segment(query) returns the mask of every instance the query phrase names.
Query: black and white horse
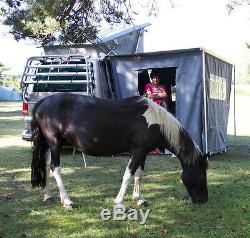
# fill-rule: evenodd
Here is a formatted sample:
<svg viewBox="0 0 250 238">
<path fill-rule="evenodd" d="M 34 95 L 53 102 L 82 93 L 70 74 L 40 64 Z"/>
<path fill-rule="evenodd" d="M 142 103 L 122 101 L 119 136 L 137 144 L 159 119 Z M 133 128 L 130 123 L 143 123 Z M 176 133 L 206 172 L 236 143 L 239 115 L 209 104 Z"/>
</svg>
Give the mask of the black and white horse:
<svg viewBox="0 0 250 238">
<path fill-rule="evenodd" d="M 60 155 L 63 144 L 68 143 L 84 153 L 90 155 L 97 156 L 112 155 L 123 152 L 129 152 L 131 156 L 124 174 L 120 190 L 115 200 L 115 204 L 121 204 L 123 200 L 129 182 L 134 178 L 134 183 L 133 198 L 139 205 L 147 202 L 141 197 L 139 182 L 145 164 L 146 154 L 156 148 L 166 148 L 177 156 L 182 166 L 182 180 L 194 204 L 208 201 L 207 182 L 207 160 L 193 141 L 187 132 L 173 116 L 164 109 L 145 97 L 134 97 L 121 100 L 107 100 L 91 97 L 67 93 L 62 93 L 47 97 L 43 99 L 35 105 L 33 112 L 32 130 L 33 134 L 33 153 L 31 179 L 32 187 L 42 187 L 44 195 L 44 201 L 51 199 L 48 188 L 48 177 L 50 169 L 53 171 L 60 193 L 61 201 L 65 208 L 70 208 L 73 204 L 65 190 L 61 176 Z"/>
</svg>

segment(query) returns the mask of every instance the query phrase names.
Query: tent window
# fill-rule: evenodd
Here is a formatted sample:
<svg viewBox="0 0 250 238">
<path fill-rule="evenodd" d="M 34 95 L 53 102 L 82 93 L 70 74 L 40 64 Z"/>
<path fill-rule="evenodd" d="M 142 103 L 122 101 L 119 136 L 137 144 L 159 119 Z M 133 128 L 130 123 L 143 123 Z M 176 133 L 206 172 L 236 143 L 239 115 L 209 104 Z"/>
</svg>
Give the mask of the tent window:
<svg viewBox="0 0 250 238">
<path fill-rule="evenodd" d="M 176 83 L 176 67 L 171 67 L 167 68 L 158 68 L 142 69 L 138 71 L 138 91 L 139 95 L 143 95 L 144 91 L 144 89 L 147 83 L 150 83 L 150 78 L 149 76 L 151 71 L 154 70 L 158 71 L 160 75 L 160 84 L 165 86 L 165 87 L 167 91 L 168 98 L 166 102 L 168 111 L 170 111 L 174 116 L 175 114 L 176 108 L 175 110 L 176 102 L 176 95 L 175 91 Z"/>
<path fill-rule="evenodd" d="M 210 74 L 210 97 L 211 99 L 222 100 L 226 100 L 226 79 L 213 74 Z"/>
</svg>

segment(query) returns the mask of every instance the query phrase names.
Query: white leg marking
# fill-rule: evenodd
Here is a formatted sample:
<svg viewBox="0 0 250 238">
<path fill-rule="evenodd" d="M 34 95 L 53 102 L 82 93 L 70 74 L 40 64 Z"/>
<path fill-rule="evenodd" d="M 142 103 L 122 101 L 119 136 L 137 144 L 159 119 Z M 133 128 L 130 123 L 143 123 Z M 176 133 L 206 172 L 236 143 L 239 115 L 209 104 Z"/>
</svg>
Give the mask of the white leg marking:
<svg viewBox="0 0 250 238">
<path fill-rule="evenodd" d="M 60 167 L 56 167 L 54 171 L 54 176 L 56 180 L 59 190 L 60 194 L 61 202 L 65 208 L 70 208 L 73 203 L 70 199 L 66 191 L 62 180 L 61 171 L 61 167 L 59 166 Z"/>
<path fill-rule="evenodd" d="M 115 200 L 114 199 L 114 204 L 119 205 L 117 204 L 122 204 L 127 188 L 130 182 L 131 181 L 133 176 L 132 177 L 131 172 L 129 168 L 130 161 L 129 161 L 128 165 L 124 174 L 122 184 L 119 192 Z"/>
<path fill-rule="evenodd" d="M 133 199 L 140 197 L 140 187 L 139 180 L 141 176 L 141 169 L 139 166 L 134 176 L 134 188 L 133 193 L 132 197 L 133 195 Z"/>
<path fill-rule="evenodd" d="M 139 166 L 135 173 L 134 178 L 134 187 L 133 194 L 132 196 L 134 201 L 136 201 L 137 205 L 141 205 L 147 201 L 141 197 L 140 192 L 140 184 L 139 179 L 140 181 L 142 171 L 140 167 Z"/>
<path fill-rule="evenodd" d="M 42 189 L 43 195 L 43 201 L 47 201 L 48 199 L 52 198 L 52 197 L 49 192 L 49 177 L 50 173 L 51 157 L 51 152 L 52 151 L 48 150 L 46 158 L 46 185 L 44 189 Z"/>
</svg>

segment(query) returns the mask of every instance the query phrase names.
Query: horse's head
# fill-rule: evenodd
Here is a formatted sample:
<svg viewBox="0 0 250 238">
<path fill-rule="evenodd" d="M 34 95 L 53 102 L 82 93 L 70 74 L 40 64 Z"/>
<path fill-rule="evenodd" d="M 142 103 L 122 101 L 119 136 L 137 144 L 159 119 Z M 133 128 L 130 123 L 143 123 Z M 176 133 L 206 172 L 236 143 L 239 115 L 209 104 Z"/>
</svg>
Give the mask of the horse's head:
<svg viewBox="0 0 250 238">
<path fill-rule="evenodd" d="M 188 192 L 191 197 L 193 203 L 204 203 L 208 201 L 207 179 L 207 172 L 206 172 L 208 165 L 208 161 L 206 156 L 202 156 L 198 161 L 193 164 L 182 164 L 183 170 L 181 178 L 182 178 L 183 183 L 186 187 Z"/>
</svg>

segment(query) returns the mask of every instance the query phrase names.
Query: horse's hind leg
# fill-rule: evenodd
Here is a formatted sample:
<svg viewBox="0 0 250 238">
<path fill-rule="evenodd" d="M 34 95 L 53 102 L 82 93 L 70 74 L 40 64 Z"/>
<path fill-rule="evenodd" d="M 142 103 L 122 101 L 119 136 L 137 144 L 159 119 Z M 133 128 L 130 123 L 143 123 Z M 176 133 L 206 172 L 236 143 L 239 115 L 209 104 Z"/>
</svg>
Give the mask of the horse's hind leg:
<svg viewBox="0 0 250 238">
<path fill-rule="evenodd" d="M 52 146 L 50 147 L 51 151 L 51 168 L 59 189 L 61 202 L 66 209 L 71 209 L 73 204 L 73 203 L 70 199 L 65 189 L 61 174 L 60 157 L 61 146 L 57 145 L 58 146 Z"/>
<path fill-rule="evenodd" d="M 43 195 L 43 201 L 49 204 L 50 203 L 54 201 L 53 197 L 50 195 L 49 190 L 49 178 L 51 163 L 51 152 L 48 148 L 48 151 L 46 157 L 46 186 L 42 189 Z"/>
</svg>

